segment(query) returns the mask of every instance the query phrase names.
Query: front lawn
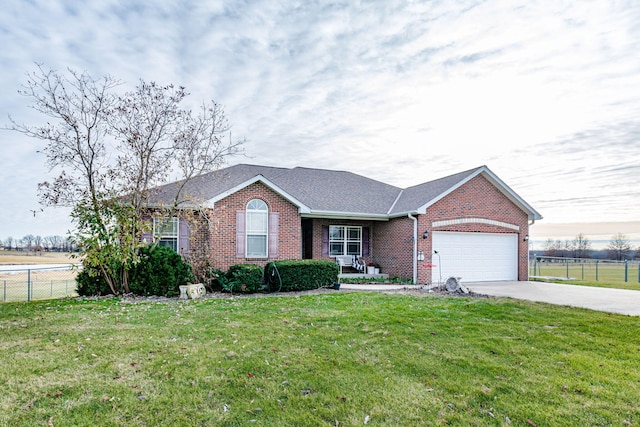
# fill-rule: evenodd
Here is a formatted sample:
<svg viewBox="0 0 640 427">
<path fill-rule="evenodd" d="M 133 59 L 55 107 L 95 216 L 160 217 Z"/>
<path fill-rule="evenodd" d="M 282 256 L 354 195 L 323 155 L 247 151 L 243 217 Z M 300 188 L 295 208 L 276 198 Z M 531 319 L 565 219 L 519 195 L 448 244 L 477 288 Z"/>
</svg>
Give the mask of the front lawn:
<svg viewBox="0 0 640 427">
<path fill-rule="evenodd" d="M 337 292 L 317 295 L 237 298 L 131 303 L 117 299 L 52 301 L 1 304 L 0 425 L 77 425 L 178 426 L 215 425 L 323 426 L 374 425 L 398 426 L 449 425 L 544 426 L 557 425 L 640 425 L 640 318 L 502 299 L 435 297 Z"/>
</svg>

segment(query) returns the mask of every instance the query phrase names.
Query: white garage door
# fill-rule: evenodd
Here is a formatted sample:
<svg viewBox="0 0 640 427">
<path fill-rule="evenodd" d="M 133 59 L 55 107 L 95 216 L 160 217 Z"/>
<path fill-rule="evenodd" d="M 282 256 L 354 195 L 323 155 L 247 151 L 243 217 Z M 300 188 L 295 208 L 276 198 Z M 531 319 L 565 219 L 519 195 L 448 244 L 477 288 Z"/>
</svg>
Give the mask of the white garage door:
<svg viewBox="0 0 640 427">
<path fill-rule="evenodd" d="M 433 250 L 438 251 L 439 255 L 432 255 L 432 264 L 435 264 L 432 273 L 433 280 L 437 281 L 441 273 L 443 281 L 452 276 L 461 278 L 462 282 L 490 281 L 499 280 L 517 280 L 517 234 L 466 233 L 458 232 L 433 232 Z"/>
</svg>

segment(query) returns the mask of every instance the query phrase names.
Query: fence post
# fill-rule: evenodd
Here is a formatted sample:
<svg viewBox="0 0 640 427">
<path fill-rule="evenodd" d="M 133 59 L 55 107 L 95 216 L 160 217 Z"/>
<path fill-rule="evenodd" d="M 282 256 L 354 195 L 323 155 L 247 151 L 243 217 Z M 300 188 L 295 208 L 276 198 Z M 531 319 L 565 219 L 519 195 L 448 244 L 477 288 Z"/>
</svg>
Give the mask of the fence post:
<svg viewBox="0 0 640 427">
<path fill-rule="evenodd" d="M 566 262 L 566 277 L 568 280 L 569 276 L 569 261 L 567 257 Z"/>
<path fill-rule="evenodd" d="M 596 281 L 598 281 L 598 266 L 599 262 L 600 261 L 596 260 Z"/>
<path fill-rule="evenodd" d="M 50 293 L 50 297 L 54 296 L 53 295 L 53 278 L 51 281 Z"/>
<path fill-rule="evenodd" d="M 4 284 L 3 286 L 4 290 L 3 295 L 3 302 L 6 302 L 6 280 L 4 280 Z M 640 273 L 639 275 L 639 283 L 640 281 Z"/>
<path fill-rule="evenodd" d="M 584 261 L 581 265 L 582 277 L 583 282 L 584 280 Z"/>
<path fill-rule="evenodd" d="M 629 282 L 628 281 L 628 260 L 625 260 L 625 283 Z"/>
</svg>

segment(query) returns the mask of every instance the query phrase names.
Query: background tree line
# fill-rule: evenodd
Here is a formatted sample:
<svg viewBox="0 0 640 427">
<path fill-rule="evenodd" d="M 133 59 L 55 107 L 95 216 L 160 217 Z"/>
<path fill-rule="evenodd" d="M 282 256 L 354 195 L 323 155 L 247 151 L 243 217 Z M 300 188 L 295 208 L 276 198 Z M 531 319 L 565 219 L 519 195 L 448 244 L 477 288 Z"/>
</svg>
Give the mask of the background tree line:
<svg viewBox="0 0 640 427">
<path fill-rule="evenodd" d="M 588 237 L 581 232 L 572 240 L 555 240 L 551 238 L 547 239 L 543 245 L 543 255 L 553 257 L 590 258 L 595 258 L 616 260 L 635 259 L 640 259 L 640 246 L 634 249 L 627 235 L 622 233 L 618 233 L 612 236 L 605 249 L 599 250 L 592 249 L 592 244 Z"/>
<path fill-rule="evenodd" d="M 15 238 L 11 236 L 4 239 L 0 239 L 0 245 L 4 250 L 33 251 L 71 252 L 75 250 L 72 240 L 68 237 L 58 235 L 44 236 L 27 234 L 21 238 Z"/>
</svg>

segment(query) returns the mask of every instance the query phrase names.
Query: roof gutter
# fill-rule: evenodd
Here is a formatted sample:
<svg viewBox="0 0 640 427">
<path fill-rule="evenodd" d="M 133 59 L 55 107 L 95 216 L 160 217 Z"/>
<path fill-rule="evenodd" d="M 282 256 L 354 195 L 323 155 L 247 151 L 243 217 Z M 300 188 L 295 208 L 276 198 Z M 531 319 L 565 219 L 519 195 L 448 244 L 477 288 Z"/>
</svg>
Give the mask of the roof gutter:
<svg viewBox="0 0 640 427">
<path fill-rule="evenodd" d="M 413 220 L 413 283 L 414 285 L 417 284 L 417 241 L 418 225 L 418 221 L 416 217 L 412 216 L 412 214 L 408 212 L 407 217 Z"/>
</svg>

